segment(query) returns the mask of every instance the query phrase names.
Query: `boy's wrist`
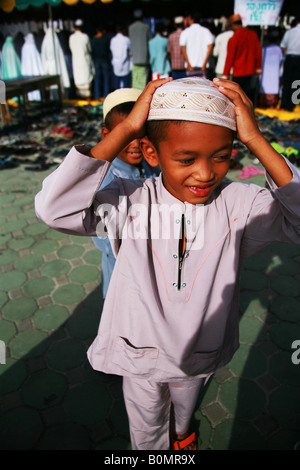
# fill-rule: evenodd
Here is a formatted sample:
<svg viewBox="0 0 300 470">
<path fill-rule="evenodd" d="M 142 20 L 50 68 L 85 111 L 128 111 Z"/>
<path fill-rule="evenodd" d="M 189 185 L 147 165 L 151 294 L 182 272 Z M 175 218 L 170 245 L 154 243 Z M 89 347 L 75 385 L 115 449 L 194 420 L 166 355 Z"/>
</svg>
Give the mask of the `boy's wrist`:
<svg viewBox="0 0 300 470">
<path fill-rule="evenodd" d="M 256 155 L 258 153 L 259 155 L 261 148 L 262 150 L 262 145 L 265 145 L 267 142 L 264 136 L 259 132 L 254 136 L 245 144 L 252 153 Z"/>
</svg>

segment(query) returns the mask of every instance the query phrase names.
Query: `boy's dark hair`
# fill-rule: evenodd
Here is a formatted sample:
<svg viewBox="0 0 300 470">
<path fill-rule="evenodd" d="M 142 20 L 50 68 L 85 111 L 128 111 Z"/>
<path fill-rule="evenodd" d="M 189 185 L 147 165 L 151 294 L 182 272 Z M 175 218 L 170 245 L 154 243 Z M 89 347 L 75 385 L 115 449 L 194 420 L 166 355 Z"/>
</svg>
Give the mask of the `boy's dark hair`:
<svg viewBox="0 0 300 470">
<path fill-rule="evenodd" d="M 111 109 L 107 114 L 104 121 L 104 127 L 105 127 L 110 131 L 112 130 L 113 126 L 113 121 L 116 115 L 126 116 L 130 113 L 133 108 L 135 104 L 135 102 L 126 102 L 118 105 Z"/>
<path fill-rule="evenodd" d="M 158 151 L 158 146 L 160 142 L 164 141 L 168 128 L 170 124 L 174 124 L 179 126 L 188 121 L 172 120 L 152 120 L 146 122 L 146 134 L 149 140 L 154 146 Z M 233 136 L 236 136 L 236 132 L 233 131 Z"/>
<path fill-rule="evenodd" d="M 154 121 L 147 121 L 146 124 L 146 134 L 148 138 L 153 145 L 158 151 L 158 146 L 160 142 L 164 140 L 167 130 L 170 125 L 170 124 L 181 125 L 183 121 L 175 120 L 164 120 L 158 121 L 152 120 Z"/>
</svg>

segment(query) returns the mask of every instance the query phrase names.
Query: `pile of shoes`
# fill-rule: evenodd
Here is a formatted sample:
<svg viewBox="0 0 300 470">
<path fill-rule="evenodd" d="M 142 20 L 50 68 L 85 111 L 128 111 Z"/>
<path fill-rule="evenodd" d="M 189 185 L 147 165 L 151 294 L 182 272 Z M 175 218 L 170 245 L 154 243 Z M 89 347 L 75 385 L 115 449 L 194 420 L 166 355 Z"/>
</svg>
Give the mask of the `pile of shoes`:
<svg viewBox="0 0 300 470">
<path fill-rule="evenodd" d="M 11 168 L 25 164 L 24 169 L 28 171 L 42 171 L 46 170 L 52 166 L 60 163 L 67 154 L 73 145 L 83 143 L 92 146 L 99 142 L 101 138 L 102 112 L 102 106 L 94 107 L 89 105 L 76 107 L 68 106 L 62 108 L 60 113 L 55 112 L 31 123 L 27 129 L 23 130 L 18 126 L 12 125 L 4 127 L 0 129 L 0 170 Z"/>
</svg>

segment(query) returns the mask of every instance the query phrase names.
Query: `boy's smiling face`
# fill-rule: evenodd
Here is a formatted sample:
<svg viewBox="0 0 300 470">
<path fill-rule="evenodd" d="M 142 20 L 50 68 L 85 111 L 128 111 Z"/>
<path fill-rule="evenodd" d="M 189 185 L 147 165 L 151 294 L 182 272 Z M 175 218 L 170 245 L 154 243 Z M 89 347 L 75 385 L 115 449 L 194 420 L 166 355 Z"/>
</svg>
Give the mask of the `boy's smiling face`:
<svg viewBox="0 0 300 470">
<path fill-rule="evenodd" d="M 140 139 L 135 139 L 118 154 L 118 158 L 128 164 L 134 166 L 138 166 L 142 162 L 143 156 L 140 145 Z M 127 115 L 116 114 L 113 119 L 112 129 L 122 122 L 123 122 Z M 102 139 L 110 132 L 108 128 L 102 128 Z"/>
<path fill-rule="evenodd" d="M 183 202 L 188 202 L 192 204 L 203 204 L 208 200 L 214 190 L 222 181 L 229 169 L 234 134 L 230 129 L 216 125 L 183 121 L 179 124 L 171 122 L 164 130 L 164 136 L 155 147 L 150 143 L 148 150 L 148 156 L 152 156 L 152 161 L 147 158 L 147 148 L 143 145 L 145 158 L 154 166 L 156 157 L 162 172 L 164 186 L 172 195 Z"/>
</svg>

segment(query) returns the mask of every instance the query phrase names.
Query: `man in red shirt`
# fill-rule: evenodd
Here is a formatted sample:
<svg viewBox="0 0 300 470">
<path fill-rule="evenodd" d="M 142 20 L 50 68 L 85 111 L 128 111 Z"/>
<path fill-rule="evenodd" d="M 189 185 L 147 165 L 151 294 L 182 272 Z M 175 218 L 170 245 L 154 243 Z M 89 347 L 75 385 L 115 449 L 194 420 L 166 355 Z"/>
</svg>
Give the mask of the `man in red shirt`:
<svg viewBox="0 0 300 470">
<path fill-rule="evenodd" d="M 254 31 L 242 26 L 242 21 L 240 15 L 236 14 L 229 17 L 230 26 L 234 33 L 228 42 L 226 59 L 223 74 L 223 78 L 229 78 L 231 68 L 233 69 L 232 76 L 232 80 L 238 83 L 250 99 L 254 102 L 255 96 L 255 88 L 256 82 L 255 77 L 262 73 L 262 54 L 261 47 L 258 36 L 255 31 Z"/>
</svg>

